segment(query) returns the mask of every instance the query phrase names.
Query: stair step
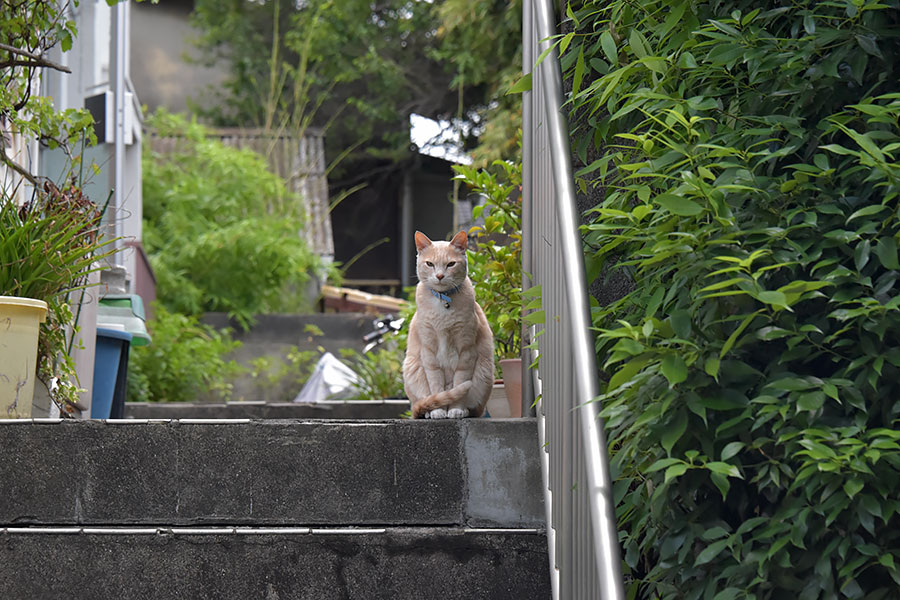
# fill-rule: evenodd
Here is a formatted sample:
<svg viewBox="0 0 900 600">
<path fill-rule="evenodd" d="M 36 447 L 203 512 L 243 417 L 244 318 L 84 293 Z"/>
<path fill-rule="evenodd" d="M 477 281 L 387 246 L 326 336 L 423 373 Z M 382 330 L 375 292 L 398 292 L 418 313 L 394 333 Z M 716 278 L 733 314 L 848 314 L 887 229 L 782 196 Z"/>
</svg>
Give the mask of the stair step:
<svg viewBox="0 0 900 600">
<path fill-rule="evenodd" d="M 344 401 L 325 401 L 313 404 L 288 402 L 256 402 L 248 401 L 217 403 L 143 402 L 125 402 L 125 414 L 126 418 L 147 419 L 206 419 L 215 418 L 288 419 L 389 419 L 399 418 L 409 408 L 409 402 L 405 400 L 348 400 Z"/>
<path fill-rule="evenodd" d="M 0 495 L 0 525 L 161 525 L 165 526 L 250 525 L 262 526 L 361 525 L 505 527 L 543 528 L 544 518 L 536 424 L 534 419 L 495 420 L 491 419 L 443 420 L 327 421 L 209 421 L 195 420 L 145 421 L 125 419 L 116 421 L 0 420 L 0 447 L 6 448 L 0 471 L 5 490 Z"/>
<path fill-rule="evenodd" d="M 75 589 L 80 600 L 167 598 L 214 599 L 364 599 L 521 600 L 550 598 L 546 537 L 541 531 L 426 527 L 367 529 L 317 529 L 251 530 L 238 527 L 198 529 L 39 528 L 0 529 L 0 598 L 71 598 Z"/>
</svg>

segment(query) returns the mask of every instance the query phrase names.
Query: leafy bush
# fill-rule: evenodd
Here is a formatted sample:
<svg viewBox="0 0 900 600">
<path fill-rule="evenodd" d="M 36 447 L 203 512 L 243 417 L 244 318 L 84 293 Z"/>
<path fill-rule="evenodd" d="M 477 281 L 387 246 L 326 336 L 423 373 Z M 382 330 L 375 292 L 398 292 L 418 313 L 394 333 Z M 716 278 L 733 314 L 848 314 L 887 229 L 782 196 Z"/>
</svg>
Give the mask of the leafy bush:
<svg viewBox="0 0 900 600">
<path fill-rule="evenodd" d="M 472 209 L 475 219 L 483 219 L 484 226 L 473 226 L 470 230 L 470 247 L 467 253 L 469 276 L 475 283 L 476 299 L 483 309 L 494 334 L 496 360 L 521 357 L 522 309 L 523 305 L 521 255 L 522 226 L 521 221 L 521 189 L 522 177 L 521 164 L 505 161 L 494 161 L 494 171 L 487 169 L 480 170 L 460 165 L 452 166 L 457 173 L 456 179 L 463 182 L 482 198 L 483 202 Z"/>
<path fill-rule="evenodd" d="M 393 338 L 385 341 L 382 345 L 365 354 L 353 349 L 341 349 L 341 357 L 346 360 L 348 365 L 357 374 L 357 382 L 352 386 L 358 398 L 364 400 L 378 400 L 390 398 L 405 398 L 402 376 L 402 366 L 405 350 L 399 350 L 397 340 Z"/>
<path fill-rule="evenodd" d="M 284 181 L 270 172 L 263 157 L 249 150 L 232 148 L 208 137 L 203 127 L 182 117 L 159 111 L 146 120 L 148 127 L 160 136 L 176 136 L 179 141 L 175 152 L 163 154 L 150 151 L 148 143 L 143 159 L 144 241 L 157 277 L 159 299 L 168 309 L 188 314 L 198 314 L 205 311 L 225 311 L 246 325 L 253 314 L 303 309 L 303 288 L 319 265 L 319 260 L 308 248 L 299 233 L 304 219 L 300 201 L 286 189 Z"/>
<path fill-rule="evenodd" d="M 240 347 L 240 342 L 232 340 L 227 330 L 217 331 L 194 317 L 168 311 L 163 305 L 157 304 L 154 309 L 154 318 L 147 323 L 153 338 L 152 344 L 133 348 L 129 360 L 128 401 L 196 401 L 202 397 L 229 400 L 231 393 L 231 379 L 243 370 L 238 364 L 224 358 L 228 353 Z"/>
<path fill-rule="evenodd" d="M 572 95 L 574 147 L 584 166 L 578 173 L 582 189 L 600 196 L 586 231 L 591 272 L 626 270 L 635 288 L 618 302 L 594 309 L 600 361 L 607 377 L 601 402 L 612 442 L 616 500 L 626 559 L 638 597 L 725 600 L 732 598 L 890 598 L 900 586 L 900 444 L 900 349 L 900 267 L 897 250 L 900 129 L 899 2 L 861 0 L 813 3 L 616 0 L 573 5 L 569 12 L 572 31 L 561 39 Z"/>
</svg>

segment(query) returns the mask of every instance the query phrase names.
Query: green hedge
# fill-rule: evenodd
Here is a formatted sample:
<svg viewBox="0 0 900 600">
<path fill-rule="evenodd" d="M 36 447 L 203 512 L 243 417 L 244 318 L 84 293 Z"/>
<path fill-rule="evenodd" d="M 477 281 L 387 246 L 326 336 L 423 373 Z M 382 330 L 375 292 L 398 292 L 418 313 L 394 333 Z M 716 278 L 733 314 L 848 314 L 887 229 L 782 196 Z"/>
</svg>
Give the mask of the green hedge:
<svg viewBox="0 0 900 600">
<path fill-rule="evenodd" d="M 634 291 L 612 305 L 594 308 L 598 355 L 606 378 L 601 399 L 611 442 L 619 522 L 632 591 L 639 598 L 732 599 L 896 598 L 900 584 L 900 429 L 900 265 L 897 252 L 900 131 L 900 4 L 896 0 L 799 2 L 613 0 L 573 4 L 567 11 L 568 34 L 559 39 L 572 94 L 574 148 L 585 166 L 578 173 L 581 188 L 601 197 L 585 230 L 590 273 L 625 271 L 634 281 Z"/>
<path fill-rule="evenodd" d="M 157 297 L 169 310 L 191 315 L 209 311 L 229 312 L 245 326 L 254 314 L 269 312 L 298 312 L 309 307 L 305 286 L 315 272 L 323 270 L 320 260 L 308 247 L 301 234 L 305 216 L 300 199 L 289 191 L 281 178 L 269 171 L 265 158 L 250 150 L 233 148 L 207 136 L 207 130 L 196 122 L 159 110 L 147 119 L 147 127 L 161 137 L 178 136 L 177 150 L 169 153 L 155 153 L 146 144 L 143 159 L 144 242 L 157 277 Z"/>
</svg>

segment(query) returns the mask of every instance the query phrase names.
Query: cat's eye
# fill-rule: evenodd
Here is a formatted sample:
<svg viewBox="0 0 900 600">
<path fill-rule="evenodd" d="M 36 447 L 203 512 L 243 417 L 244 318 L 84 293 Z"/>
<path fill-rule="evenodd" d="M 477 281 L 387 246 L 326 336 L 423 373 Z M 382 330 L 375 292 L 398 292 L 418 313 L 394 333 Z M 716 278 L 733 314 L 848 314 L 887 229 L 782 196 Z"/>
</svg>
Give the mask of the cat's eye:
<svg viewBox="0 0 900 600">
<path fill-rule="evenodd" d="M 428 261 L 426 261 L 426 265 L 429 267 L 433 268 L 434 266 L 434 264 L 432 262 Z"/>
<path fill-rule="evenodd" d="M 454 261 L 452 261 L 447 263 L 447 268 L 452 267 L 457 263 Z"/>
</svg>

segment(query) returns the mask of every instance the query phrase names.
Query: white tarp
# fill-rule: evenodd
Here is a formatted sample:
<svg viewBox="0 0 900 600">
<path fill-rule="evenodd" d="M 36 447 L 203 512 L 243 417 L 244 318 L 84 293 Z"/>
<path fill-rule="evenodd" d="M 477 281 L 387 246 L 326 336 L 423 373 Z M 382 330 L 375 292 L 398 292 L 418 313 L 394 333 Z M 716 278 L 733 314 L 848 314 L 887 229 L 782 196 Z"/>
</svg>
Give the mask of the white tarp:
<svg viewBox="0 0 900 600">
<path fill-rule="evenodd" d="M 357 379 L 356 374 L 347 366 L 327 351 L 322 356 L 317 363 L 314 371 L 304 386 L 295 398 L 293 402 L 302 403 L 313 403 L 329 399 L 341 399 L 350 398 L 354 395 L 352 388 Z"/>
</svg>

